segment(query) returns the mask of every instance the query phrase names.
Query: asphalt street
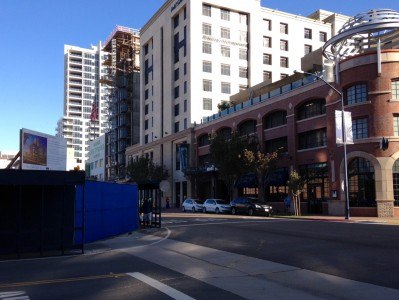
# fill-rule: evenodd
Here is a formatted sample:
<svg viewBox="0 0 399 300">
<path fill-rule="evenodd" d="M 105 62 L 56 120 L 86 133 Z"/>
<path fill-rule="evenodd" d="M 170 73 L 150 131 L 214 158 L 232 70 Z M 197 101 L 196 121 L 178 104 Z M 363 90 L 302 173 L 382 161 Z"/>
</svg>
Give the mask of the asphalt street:
<svg viewBox="0 0 399 300">
<path fill-rule="evenodd" d="M 211 214 L 171 213 L 163 215 L 163 229 L 146 229 L 88 245 L 86 255 L 0 262 L 0 299 L 239 299 L 374 299 L 378 298 L 399 299 L 399 279 L 396 275 L 399 265 L 396 258 L 399 253 L 398 226 L 295 220 L 258 217 L 218 215 Z"/>
</svg>

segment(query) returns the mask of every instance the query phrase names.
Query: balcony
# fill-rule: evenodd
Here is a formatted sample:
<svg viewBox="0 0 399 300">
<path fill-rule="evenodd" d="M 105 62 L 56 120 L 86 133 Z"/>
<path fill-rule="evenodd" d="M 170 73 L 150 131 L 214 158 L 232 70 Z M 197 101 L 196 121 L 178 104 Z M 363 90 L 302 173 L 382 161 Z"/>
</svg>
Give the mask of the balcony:
<svg viewBox="0 0 399 300">
<path fill-rule="evenodd" d="M 81 94 L 69 93 L 69 98 L 82 99 L 82 95 Z"/>
<path fill-rule="evenodd" d="M 82 85 L 82 80 L 76 80 L 71 79 L 70 78 L 69 83 L 72 84 Z"/>
</svg>

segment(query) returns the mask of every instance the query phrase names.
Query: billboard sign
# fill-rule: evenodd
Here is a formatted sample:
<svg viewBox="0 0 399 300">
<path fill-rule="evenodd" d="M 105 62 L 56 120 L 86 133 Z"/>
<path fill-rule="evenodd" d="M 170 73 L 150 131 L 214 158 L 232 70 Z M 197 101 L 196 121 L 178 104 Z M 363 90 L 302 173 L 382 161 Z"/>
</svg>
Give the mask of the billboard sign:
<svg viewBox="0 0 399 300">
<path fill-rule="evenodd" d="M 21 164 L 21 169 L 38 170 L 54 170 L 65 171 L 66 169 L 67 146 L 65 138 L 57 137 L 34 131 L 26 129 L 21 129 L 20 138 Z"/>
</svg>

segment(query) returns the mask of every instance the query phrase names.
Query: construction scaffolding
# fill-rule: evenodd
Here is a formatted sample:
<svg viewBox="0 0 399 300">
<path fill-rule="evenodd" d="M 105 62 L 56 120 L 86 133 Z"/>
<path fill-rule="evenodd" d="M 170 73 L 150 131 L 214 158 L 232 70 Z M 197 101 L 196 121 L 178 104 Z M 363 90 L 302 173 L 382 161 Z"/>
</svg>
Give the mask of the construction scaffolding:
<svg viewBox="0 0 399 300">
<path fill-rule="evenodd" d="M 109 181 L 115 181 L 125 179 L 126 169 L 125 149 L 130 146 L 139 142 L 140 94 L 140 39 L 138 30 L 133 29 L 121 26 L 117 26 L 106 41 L 103 50 L 110 53 L 109 58 L 103 63 L 107 68 L 107 73 L 101 77 L 100 83 L 105 84 L 111 89 L 106 108 L 108 113 L 110 128 L 106 136 L 106 179 Z"/>
</svg>

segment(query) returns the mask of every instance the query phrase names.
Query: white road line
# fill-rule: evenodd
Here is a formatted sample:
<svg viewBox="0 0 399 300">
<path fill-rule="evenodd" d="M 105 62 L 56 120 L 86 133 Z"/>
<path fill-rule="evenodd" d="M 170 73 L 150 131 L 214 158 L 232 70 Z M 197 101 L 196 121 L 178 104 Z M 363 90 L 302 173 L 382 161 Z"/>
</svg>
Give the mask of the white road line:
<svg viewBox="0 0 399 300">
<path fill-rule="evenodd" d="M 26 295 L 24 291 L 10 291 L 8 292 L 4 292 L 0 293 L 0 299 L 3 300 L 28 300 L 30 299 L 29 296 Z"/>
<path fill-rule="evenodd" d="M 183 293 L 164 284 L 154 279 L 143 274 L 138 272 L 133 272 L 135 273 L 128 273 L 126 274 L 141 281 L 151 286 L 169 296 L 173 298 L 173 299 L 182 300 L 195 300 L 195 299 Z"/>
</svg>

